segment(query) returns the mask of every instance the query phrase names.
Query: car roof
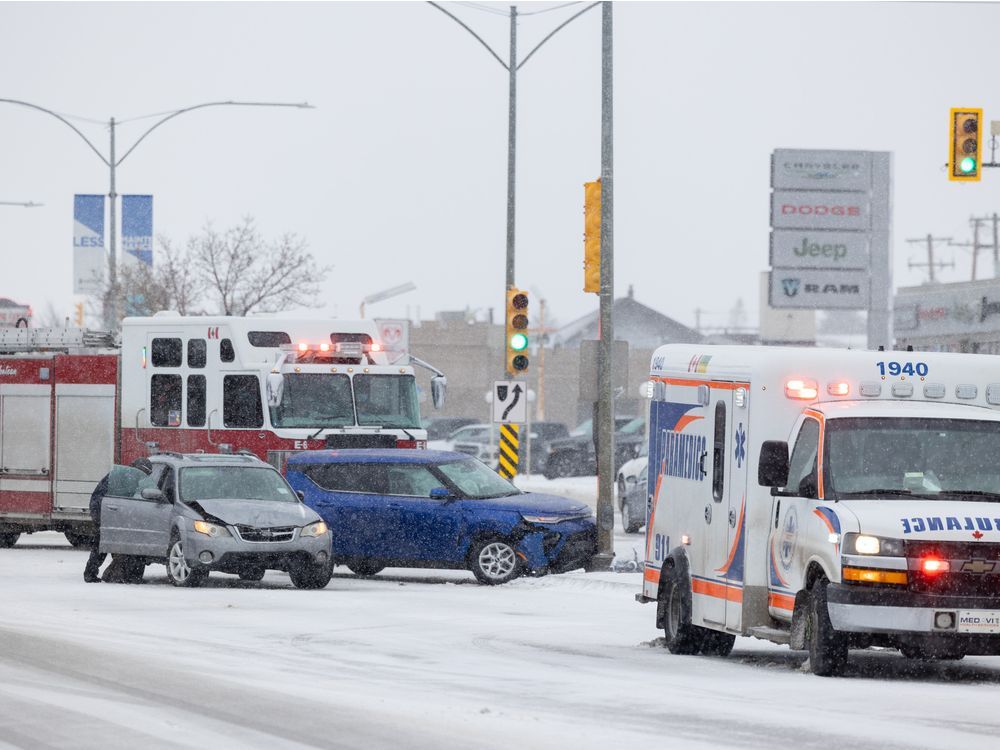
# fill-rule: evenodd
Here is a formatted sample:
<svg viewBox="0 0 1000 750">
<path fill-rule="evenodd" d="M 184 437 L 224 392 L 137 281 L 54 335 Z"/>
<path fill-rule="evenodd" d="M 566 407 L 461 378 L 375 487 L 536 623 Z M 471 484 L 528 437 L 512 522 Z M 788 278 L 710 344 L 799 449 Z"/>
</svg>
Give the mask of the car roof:
<svg viewBox="0 0 1000 750">
<path fill-rule="evenodd" d="M 171 452 L 166 452 L 149 456 L 150 461 L 158 463 L 166 463 L 177 467 L 194 466 L 214 466 L 233 467 L 238 466 L 258 468 L 264 467 L 273 468 L 270 464 L 263 461 L 257 456 L 248 454 L 220 454 L 194 453 L 186 454 Z"/>
<path fill-rule="evenodd" d="M 304 451 L 292 454 L 287 461 L 288 466 L 300 464 L 356 463 L 386 463 L 429 464 L 450 462 L 471 459 L 468 454 L 459 452 L 418 449 L 405 449 L 388 448 L 384 449 L 341 449 Z"/>
</svg>

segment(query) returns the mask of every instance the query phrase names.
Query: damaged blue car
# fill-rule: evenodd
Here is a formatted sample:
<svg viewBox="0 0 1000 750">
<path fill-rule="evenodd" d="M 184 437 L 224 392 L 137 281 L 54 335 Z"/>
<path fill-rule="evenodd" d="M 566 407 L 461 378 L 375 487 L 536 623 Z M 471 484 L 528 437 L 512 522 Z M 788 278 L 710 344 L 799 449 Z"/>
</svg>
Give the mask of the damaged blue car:
<svg viewBox="0 0 1000 750">
<path fill-rule="evenodd" d="M 397 449 L 348 449 L 297 452 L 288 458 L 285 473 L 290 484 L 324 520 L 332 531 L 334 560 L 360 576 L 373 576 L 386 567 L 469 569 L 482 584 L 495 585 L 505 583 L 521 575 L 541 575 L 586 567 L 597 550 L 596 522 L 589 505 L 557 496 L 523 492 L 476 459 L 457 452 Z"/>
</svg>

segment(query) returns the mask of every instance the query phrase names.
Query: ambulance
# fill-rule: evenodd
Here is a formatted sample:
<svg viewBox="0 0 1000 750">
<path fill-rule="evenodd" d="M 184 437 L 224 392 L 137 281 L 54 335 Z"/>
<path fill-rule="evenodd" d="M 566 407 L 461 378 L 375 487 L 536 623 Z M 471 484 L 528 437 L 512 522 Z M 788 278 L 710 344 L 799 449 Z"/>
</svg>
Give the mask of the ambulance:
<svg viewBox="0 0 1000 750">
<path fill-rule="evenodd" d="M 446 380 L 442 372 L 406 353 L 385 351 L 374 320 L 348 321 L 257 316 L 245 317 L 184 316 L 169 312 L 124 320 L 120 342 L 109 334 L 73 328 L 0 328 L 0 547 L 13 545 L 23 532 L 61 530 L 73 544 L 84 545 L 90 542 L 89 496 L 110 467 L 158 452 L 251 453 L 281 469 L 291 452 L 324 448 L 425 448 L 427 432 L 422 428 L 414 364 L 431 370 L 431 399 L 437 408 L 444 403 Z"/>
<path fill-rule="evenodd" d="M 656 626 L 663 629 L 665 645 L 674 654 L 728 655 L 737 635 L 756 637 L 808 652 L 810 669 L 821 676 L 842 672 L 851 648 L 888 647 L 911 659 L 958 659 L 967 654 L 1000 654 L 1000 357 L 968 354 L 725 346 L 664 345 L 654 352 L 647 389 L 650 400 L 647 529 L 643 589 L 636 600 L 656 604 Z"/>
</svg>

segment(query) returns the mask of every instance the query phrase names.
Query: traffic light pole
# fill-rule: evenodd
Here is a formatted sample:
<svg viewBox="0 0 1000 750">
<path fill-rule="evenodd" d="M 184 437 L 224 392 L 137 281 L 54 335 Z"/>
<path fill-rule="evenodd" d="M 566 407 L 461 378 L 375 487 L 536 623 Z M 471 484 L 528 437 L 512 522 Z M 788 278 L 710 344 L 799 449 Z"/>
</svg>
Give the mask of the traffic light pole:
<svg viewBox="0 0 1000 750">
<path fill-rule="evenodd" d="M 598 351 L 598 417 L 596 426 L 598 483 L 597 520 L 598 530 L 598 552 L 591 564 L 591 569 L 605 569 L 609 567 L 614 556 L 613 534 L 614 514 L 614 417 L 612 363 L 614 333 L 612 312 L 614 285 L 613 264 L 613 76 L 612 3 L 606 0 L 602 4 L 601 199 L 600 264 L 600 325 Z"/>
<path fill-rule="evenodd" d="M 517 7 L 510 5 L 510 37 L 508 71 L 509 75 L 508 149 L 507 183 L 506 248 L 506 290 L 513 288 L 515 283 L 515 217 L 516 195 L 516 114 L 517 90 Z"/>
</svg>

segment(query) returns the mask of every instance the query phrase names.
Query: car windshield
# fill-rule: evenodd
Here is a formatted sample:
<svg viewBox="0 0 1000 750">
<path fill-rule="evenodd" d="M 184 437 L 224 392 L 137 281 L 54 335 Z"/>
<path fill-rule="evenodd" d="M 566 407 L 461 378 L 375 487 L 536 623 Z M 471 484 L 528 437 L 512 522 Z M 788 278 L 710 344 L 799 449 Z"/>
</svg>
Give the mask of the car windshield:
<svg viewBox="0 0 1000 750">
<path fill-rule="evenodd" d="M 472 458 L 465 460 L 437 464 L 437 470 L 466 497 L 473 499 L 506 496 L 520 494 L 520 490 L 478 460 Z"/>
<path fill-rule="evenodd" d="M 592 435 L 592 420 L 586 420 L 586 421 L 577 426 L 571 433 L 572 436 L 582 436 L 586 437 Z"/>
<path fill-rule="evenodd" d="M 349 376 L 345 374 L 313 373 L 284 374 L 284 384 L 280 406 L 270 408 L 271 422 L 275 427 L 300 428 L 339 427 L 354 424 L 354 413 L 351 397 L 351 385 Z"/>
<path fill-rule="evenodd" d="M 421 426 L 415 379 L 412 375 L 403 376 L 399 375 L 361 374 L 354 376 L 353 384 L 359 425 L 372 425 L 387 428 L 419 429 Z"/>
<path fill-rule="evenodd" d="M 826 436 L 827 486 L 835 497 L 877 495 L 928 497 L 934 499 L 984 498 L 994 500 L 1000 498 L 1000 464 L 996 461 L 1000 451 L 1000 422 L 933 418 L 838 418 L 827 421 Z"/>
<path fill-rule="evenodd" d="M 297 498 L 281 475 L 271 467 L 232 466 L 183 467 L 179 473 L 179 497 L 186 502 L 221 499 L 290 502 L 299 502 Z"/>
<path fill-rule="evenodd" d="M 645 428 L 645 417 L 638 417 L 631 420 L 620 429 L 620 433 L 624 435 L 635 434 L 643 432 Z"/>
</svg>

